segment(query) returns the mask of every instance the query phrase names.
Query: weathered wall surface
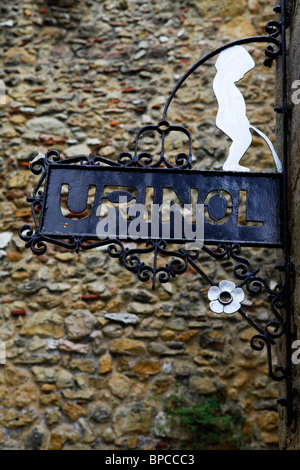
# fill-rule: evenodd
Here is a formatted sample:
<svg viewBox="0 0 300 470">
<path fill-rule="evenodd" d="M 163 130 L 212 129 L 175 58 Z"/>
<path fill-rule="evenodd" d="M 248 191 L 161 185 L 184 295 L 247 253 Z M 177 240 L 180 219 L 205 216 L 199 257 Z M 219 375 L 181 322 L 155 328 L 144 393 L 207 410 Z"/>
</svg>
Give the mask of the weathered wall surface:
<svg viewBox="0 0 300 470">
<path fill-rule="evenodd" d="M 300 145 L 299 134 L 299 121 L 300 117 L 299 98 L 299 57 L 300 9 L 299 0 L 288 1 L 289 27 L 287 31 L 288 50 L 287 63 L 287 72 L 288 76 L 287 85 L 287 99 L 289 112 L 288 127 L 288 179 L 289 189 L 288 196 L 289 218 L 289 236 L 291 248 L 291 297 L 290 302 L 291 306 L 292 334 L 292 343 L 299 338 L 299 274 L 300 270 L 299 261 L 299 152 Z M 293 397 L 294 419 L 292 425 L 287 428 L 285 424 L 284 416 L 280 416 L 280 448 L 291 450 L 299 450 L 300 446 L 299 431 L 299 370 L 297 348 L 292 347 L 292 352 L 295 358 L 293 362 Z M 284 354 L 283 348 L 280 354 Z"/>
<path fill-rule="evenodd" d="M 38 153 L 56 147 L 65 157 L 91 153 L 111 157 L 133 146 L 136 131 L 144 124 L 159 121 L 167 97 L 180 76 L 200 57 L 228 40 L 263 33 L 265 22 L 273 18 L 272 1 L 184 1 L 126 0 L 110 1 L 63 1 L 7 2 L 1 5 L 1 58 L 0 77 L 6 84 L 6 102 L 0 107 L 1 125 L 1 219 L 1 288 L 0 338 L 6 346 L 6 365 L 0 365 L 0 445 L 2 449 L 153 449 L 160 445 L 175 446 L 183 438 L 179 431 L 171 433 L 164 421 L 161 399 L 179 387 L 180 393 L 193 398 L 216 395 L 240 410 L 246 419 L 244 429 L 250 440 L 250 449 L 277 448 L 277 385 L 268 378 L 265 351 L 253 351 L 248 343 L 254 332 L 237 314 L 223 318 L 208 311 L 207 286 L 193 270 L 152 291 L 150 283 L 143 284 L 102 251 L 71 253 L 50 245 L 43 256 L 36 258 L 18 237 L 19 226 L 33 221 L 27 198 L 37 181 L 28 168 L 29 162 Z M 194 167 L 220 169 L 228 148 L 228 140 L 213 126 L 217 106 L 210 86 L 215 72 L 213 64 L 189 79 L 170 108 L 168 120 L 188 126 L 193 136 Z M 243 79 L 241 87 L 246 97 L 249 120 L 272 138 L 274 70 L 263 68 L 263 46 L 251 45 L 248 49 L 258 64 L 257 73 Z M 267 147 L 254 137 L 253 145 L 243 161 L 253 169 L 270 168 L 272 164 Z M 259 297 L 246 304 L 247 313 L 262 324 L 268 320 L 268 307 Z M 274 255 L 267 250 L 254 250 L 255 261 L 273 280 Z M 228 262 L 217 266 L 204 256 L 203 267 L 218 281 L 228 277 Z"/>
</svg>

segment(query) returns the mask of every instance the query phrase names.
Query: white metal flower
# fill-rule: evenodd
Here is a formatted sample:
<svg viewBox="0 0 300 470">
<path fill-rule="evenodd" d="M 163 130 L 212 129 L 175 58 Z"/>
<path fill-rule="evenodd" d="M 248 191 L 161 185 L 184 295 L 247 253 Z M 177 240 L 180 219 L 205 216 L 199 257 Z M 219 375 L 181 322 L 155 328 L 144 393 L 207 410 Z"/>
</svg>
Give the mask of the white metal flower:
<svg viewBox="0 0 300 470">
<path fill-rule="evenodd" d="M 219 283 L 219 287 L 213 286 L 209 289 L 208 294 L 208 298 L 211 302 L 210 303 L 210 309 L 215 313 L 219 314 L 224 312 L 226 314 L 230 314 L 234 313 L 238 311 L 245 297 L 244 292 L 242 288 L 236 287 L 235 283 L 228 281 L 224 280 Z"/>
</svg>

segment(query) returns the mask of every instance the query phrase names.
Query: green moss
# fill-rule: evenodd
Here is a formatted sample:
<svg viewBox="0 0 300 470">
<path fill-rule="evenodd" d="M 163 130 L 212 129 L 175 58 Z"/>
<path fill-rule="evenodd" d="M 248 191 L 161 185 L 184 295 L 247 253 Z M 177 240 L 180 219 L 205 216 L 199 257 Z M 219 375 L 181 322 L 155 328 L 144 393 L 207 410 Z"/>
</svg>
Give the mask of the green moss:
<svg viewBox="0 0 300 470">
<path fill-rule="evenodd" d="M 188 403 L 186 398 L 175 393 L 164 400 L 164 410 L 171 423 L 178 425 L 182 428 L 183 434 L 188 437 L 181 446 L 185 448 L 197 450 L 220 449 L 246 449 L 246 436 L 242 431 L 242 427 L 245 420 L 239 411 L 223 404 L 218 397 L 203 397 L 195 403 Z"/>
</svg>

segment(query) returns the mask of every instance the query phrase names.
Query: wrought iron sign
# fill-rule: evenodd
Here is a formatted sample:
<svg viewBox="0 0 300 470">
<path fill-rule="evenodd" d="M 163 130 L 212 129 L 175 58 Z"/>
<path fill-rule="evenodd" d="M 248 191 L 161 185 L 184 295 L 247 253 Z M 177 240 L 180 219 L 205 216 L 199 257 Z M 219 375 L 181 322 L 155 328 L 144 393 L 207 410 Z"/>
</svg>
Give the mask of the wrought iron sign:
<svg viewBox="0 0 300 470">
<path fill-rule="evenodd" d="M 286 182 L 286 119 L 287 113 L 285 93 L 285 6 L 284 1 L 274 10 L 281 15 L 281 21 L 269 21 L 266 26 L 267 35 L 240 39 L 219 47 L 194 64 L 178 82 L 167 100 L 161 121 L 156 125 L 147 125 L 137 132 L 134 152 L 124 151 L 114 161 L 101 156 L 83 155 L 62 160 L 57 150 L 49 150 L 46 155 L 38 154 L 30 166 L 32 174 L 41 175 L 32 195 L 27 201 L 31 203 L 34 226 L 25 225 L 18 230 L 21 237 L 37 256 L 46 252 L 48 242 L 75 251 L 106 247 L 110 256 L 119 260 L 126 269 L 136 274 L 140 282 L 152 280 L 152 284 L 167 282 L 192 266 L 207 283 L 209 288 L 207 296 L 208 305 L 215 314 L 239 314 L 256 330 L 249 344 L 256 351 L 267 350 L 269 373 L 274 381 L 286 381 L 286 396 L 277 402 L 285 407 L 288 425 L 292 419 L 292 400 L 289 307 L 288 303 L 289 267 L 289 249 L 287 231 Z M 192 169 L 192 135 L 185 127 L 170 124 L 167 119 L 168 108 L 180 87 L 194 71 L 214 57 L 216 72 L 212 87 L 218 103 L 216 123 L 220 130 L 232 140 L 222 171 Z M 279 158 L 269 138 L 260 130 L 251 125 L 246 115 L 245 101 L 236 84 L 255 65 L 251 56 L 244 46 L 251 43 L 267 43 L 265 65 L 270 67 L 274 59 L 281 58 L 282 66 L 283 104 L 275 110 L 281 113 L 283 133 L 282 152 Z M 283 272 L 284 282 L 271 288 L 266 279 L 259 275 L 260 270 L 241 254 L 244 246 L 279 248 L 284 252 L 284 263 L 277 268 Z M 253 172 L 239 163 L 251 144 L 253 133 L 265 140 L 273 157 L 276 171 Z M 249 316 L 243 305 L 246 296 L 265 294 L 270 303 L 271 320 L 261 326 Z M 218 262 L 229 258 L 233 263 L 232 280 L 225 279 L 217 284 L 204 270 L 200 262 L 203 254 Z M 165 144 L 167 137 L 180 134 L 186 141 L 186 151 L 178 153 L 171 162 Z M 272 356 L 277 339 L 286 337 L 286 364 L 274 366 Z M 148 132 L 160 141 L 160 151 L 158 157 L 142 149 L 143 135 Z M 165 194 L 172 198 L 165 216 Z M 152 265 L 142 260 L 151 256 L 153 260 Z"/>
</svg>

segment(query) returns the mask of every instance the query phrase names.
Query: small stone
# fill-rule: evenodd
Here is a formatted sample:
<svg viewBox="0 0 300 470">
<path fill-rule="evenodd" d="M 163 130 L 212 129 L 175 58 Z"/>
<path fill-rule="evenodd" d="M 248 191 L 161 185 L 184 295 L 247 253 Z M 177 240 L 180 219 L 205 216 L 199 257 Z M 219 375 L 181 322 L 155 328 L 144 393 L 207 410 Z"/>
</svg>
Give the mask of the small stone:
<svg viewBox="0 0 300 470">
<path fill-rule="evenodd" d="M 62 318 L 57 314 L 50 311 L 44 311 L 35 313 L 27 319 L 20 331 L 20 335 L 35 336 L 33 335 L 47 336 L 51 336 L 55 338 L 64 337 L 64 327 Z"/>
<path fill-rule="evenodd" d="M 46 393 L 51 393 L 55 391 L 56 390 L 56 386 L 54 384 L 50 384 L 46 383 L 41 386 L 41 392 Z"/>
<path fill-rule="evenodd" d="M 48 290 L 55 292 L 62 292 L 67 291 L 71 288 L 70 284 L 59 282 L 57 283 L 48 283 L 47 286 Z"/>
<path fill-rule="evenodd" d="M 70 364 L 70 367 L 73 369 L 78 369 L 83 372 L 87 372 L 92 373 L 95 371 L 96 367 L 94 363 L 91 359 L 73 359 Z"/>
<path fill-rule="evenodd" d="M 211 378 L 207 377 L 203 377 L 191 376 L 189 382 L 189 387 L 195 390 L 200 395 L 208 395 L 213 394 L 217 392 L 217 388 L 214 382 Z"/>
<path fill-rule="evenodd" d="M 109 338 L 117 338 L 121 337 L 123 333 L 123 327 L 117 324 L 112 324 L 114 325 L 109 324 L 104 327 L 102 331 L 103 331 L 103 334 Z"/>
<path fill-rule="evenodd" d="M 82 338 L 90 334 L 96 321 L 94 316 L 90 312 L 86 310 L 77 310 L 66 318 L 65 323 L 67 329 L 67 333 L 68 339 L 73 340 L 77 340 Z"/>
<path fill-rule="evenodd" d="M 90 389 L 75 390 L 71 389 L 63 389 L 62 391 L 62 395 L 66 398 L 70 400 L 78 400 L 83 401 L 90 400 L 94 397 L 94 392 Z"/>
<path fill-rule="evenodd" d="M 40 133 L 44 133 L 56 135 L 60 136 L 64 136 L 66 134 L 66 130 L 65 126 L 62 121 L 52 117 L 48 116 L 40 116 L 42 117 L 37 117 L 26 122 L 26 128 L 30 131 Z"/>
<path fill-rule="evenodd" d="M 106 146 L 102 148 L 101 149 L 100 154 L 102 155 L 100 156 L 108 157 L 114 155 L 115 153 L 116 152 L 114 147 L 110 146 Z"/>
<path fill-rule="evenodd" d="M 124 338 L 126 339 L 114 339 L 116 340 L 110 342 L 109 347 L 111 353 L 114 354 L 123 354 L 131 356 L 139 356 L 141 355 L 146 354 L 146 349 L 144 343 L 140 341 Z"/>
<path fill-rule="evenodd" d="M 176 336 L 175 340 L 177 341 L 181 341 L 185 343 L 188 342 L 196 336 L 198 332 L 198 330 L 189 330 L 184 332 L 183 332 Z"/>
<path fill-rule="evenodd" d="M 17 389 L 14 394 L 14 398 L 15 406 L 20 409 L 27 407 L 31 403 L 35 403 L 37 399 L 38 395 L 37 389 L 36 386 L 29 384 L 25 384 L 25 385 Z"/>
<path fill-rule="evenodd" d="M 85 408 L 79 404 L 68 401 L 62 408 L 62 412 L 69 417 L 72 421 L 76 421 L 78 419 L 83 416 L 87 416 L 87 412 Z"/>
<path fill-rule="evenodd" d="M 259 11 L 259 4 L 258 0 L 248 0 L 248 7 L 251 13 L 258 13 Z"/>
<path fill-rule="evenodd" d="M 106 352 L 107 348 L 106 344 L 103 340 L 103 335 L 101 331 L 99 330 L 94 330 L 91 334 L 90 336 L 92 340 L 92 349 L 94 353 L 94 354 L 99 355 L 103 354 Z"/>
<path fill-rule="evenodd" d="M 135 301 L 143 303 L 154 303 L 157 301 L 157 297 L 152 293 L 145 289 L 138 289 L 132 292 L 132 297 Z"/>
<path fill-rule="evenodd" d="M 63 339 L 61 339 L 58 343 L 58 349 L 63 352 L 86 354 L 89 352 L 89 346 L 88 344 L 84 344 L 74 343 L 70 341 Z"/>
<path fill-rule="evenodd" d="M 132 314 L 124 314 L 114 313 L 110 313 L 104 315 L 105 318 L 110 320 L 127 324 L 135 324 L 139 322 L 139 318 L 136 315 Z"/>
<path fill-rule="evenodd" d="M 165 43 L 169 41 L 169 38 L 167 36 L 161 35 L 159 38 L 159 40 L 161 43 Z"/>
<path fill-rule="evenodd" d="M 91 419 L 97 423 L 103 423 L 109 421 L 111 416 L 110 412 L 107 408 L 102 405 L 99 404 L 94 407 L 91 414 Z"/>
<path fill-rule="evenodd" d="M 129 450 L 132 449 L 136 449 L 138 446 L 139 441 L 139 437 L 137 436 L 132 436 L 128 438 L 127 439 L 127 447 Z"/>
<path fill-rule="evenodd" d="M 105 374 L 112 371 L 112 358 L 110 355 L 106 354 L 102 356 L 101 356 L 98 363 L 98 373 L 101 374 Z"/>
<path fill-rule="evenodd" d="M 40 404 L 44 406 L 59 406 L 61 402 L 61 396 L 57 393 L 50 393 L 47 395 L 41 395 L 40 400 Z"/>
<path fill-rule="evenodd" d="M 37 417 L 37 411 L 32 409 L 23 411 L 23 410 L 18 412 L 12 409 L 5 412 L 0 417 L 0 423 L 3 427 L 11 429 L 15 428 L 19 428 L 30 425 L 34 422 Z"/>
<path fill-rule="evenodd" d="M 220 34 L 227 36 L 230 38 L 241 37 L 249 36 L 250 37 L 255 35 L 256 31 L 252 23 L 247 20 L 242 16 L 237 16 L 226 22 L 222 24 L 219 29 Z"/>
<path fill-rule="evenodd" d="M 39 425 L 37 425 L 32 428 L 27 435 L 25 439 L 25 450 L 46 450 L 47 448 L 48 440 L 48 436 L 47 432 L 43 426 Z"/>
<path fill-rule="evenodd" d="M 1 233 L 0 234 L 0 249 L 6 248 L 7 246 L 10 242 L 12 238 L 13 234 L 12 232 L 3 232 Z"/>
<path fill-rule="evenodd" d="M 163 341 L 168 341 L 173 340 L 175 336 L 175 332 L 171 330 L 165 330 L 161 332 L 160 337 L 161 337 Z"/>
<path fill-rule="evenodd" d="M 14 386 L 18 386 L 26 382 L 29 378 L 29 374 L 27 371 L 20 369 L 14 367 L 10 365 L 5 368 L 4 372 L 5 382 L 9 385 Z"/>
<path fill-rule="evenodd" d="M 164 344 L 156 342 L 152 342 L 149 346 L 148 349 L 149 353 L 154 355 L 161 356 L 170 355 L 172 356 L 181 354 L 185 354 L 184 343 L 172 341 L 168 341 L 168 342 Z"/>
<path fill-rule="evenodd" d="M 129 312 L 134 313 L 148 315 L 152 314 L 155 310 L 155 306 L 148 304 L 141 303 L 137 302 L 133 302 L 129 304 L 128 309 Z"/>
<path fill-rule="evenodd" d="M 59 253 L 55 255 L 55 258 L 61 261 L 72 261 L 74 259 L 74 255 L 75 254 L 66 252 L 64 253 Z"/>
<path fill-rule="evenodd" d="M 41 283 L 38 281 L 29 281 L 18 285 L 17 290 L 21 293 L 27 295 L 33 294 L 35 293 L 43 287 Z"/>
<path fill-rule="evenodd" d="M 111 293 L 109 289 L 107 288 L 105 284 L 99 282 L 95 282 L 88 285 L 88 291 L 94 294 L 99 294 L 99 298 L 105 300 L 107 300 L 111 298 Z"/>
<path fill-rule="evenodd" d="M 178 331 L 182 331 L 186 329 L 186 324 L 184 319 L 182 318 L 176 318 L 167 322 L 166 322 L 165 326 L 170 329 L 173 330 Z"/>
<path fill-rule="evenodd" d="M 16 251 L 12 251 L 7 254 L 7 260 L 11 262 L 15 262 L 20 260 L 22 257 L 21 253 Z"/>
<path fill-rule="evenodd" d="M 21 106 L 19 109 L 20 112 L 25 113 L 33 113 L 35 112 L 35 108 L 31 107 L 27 107 Z"/>
<path fill-rule="evenodd" d="M 124 376 L 120 374 L 114 374 L 108 382 L 109 387 L 112 393 L 119 398 L 123 399 L 127 396 L 130 390 L 132 383 L 132 381 L 125 376 Z"/>
<path fill-rule="evenodd" d="M 134 364 L 133 370 L 136 374 L 149 375 L 153 375 L 157 374 L 160 370 L 160 363 L 156 361 L 150 360 L 140 360 Z"/>
<path fill-rule="evenodd" d="M 61 410 L 59 409 L 57 409 L 53 408 L 55 409 L 50 409 L 45 411 L 45 419 L 46 421 L 49 426 L 52 426 L 60 421 L 61 417 Z"/>
<path fill-rule="evenodd" d="M 97 138 L 92 138 L 87 140 L 87 145 L 92 145 L 90 146 L 98 145 L 100 144 L 100 140 Z"/>
<path fill-rule="evenodd" d="M 56 382 L 57 378 L 57 369 L 52 367 L 33 366 L 31 370 L 37 382 L 43 382 L 52 384 Z"/>
<path fill-rule="evenodd" d="M 21 170 L 13 176 L 8 180 L 7 185 L 8 189 L 16 188 L 19 189 L 26 188 L 27 185 L 31 176 L 30 171 L 22 170 Z"/>
<path fill-rule="evenodd" d="M 56 379 L 56 384 L 57 388 L 62 389 L 73 387 L 74 383 L 74 378 L 72 374 L 66 370 L 62 369 L 57 374 Z"/>
<path fill-rule="evenodd" d="M 19 64 L 20 62 L 24 64 L 33 64 L 36 60 L 34 55 L 29 53 L 24 47 L 19 47 L 15 46 L 17 47 L 12 47 L 8 49 L 4 52 L 3 56 L 5 60 L 5 63 L 10 64 Z"/>
<path fill-rule="evenodd" d="M 146 51 L 145 50 L 141 50 L 139 51 L 134 55 L 134 59 L 137 60 L 141 59 L 142 57 L 146 55 Z"/>
<path fill-rule="evenodd" d="M 12 19 L 10 19 L 4 22 L 1 22 L 0 25 L 2 27 L 13 27 L 14 23 Z"/>
<path fill-rule="evenodd" d="M 56 433 L 52 433 L 51 436 L 51 450 L 61 450 L 67 439 L 66 437 L 61 435 L 57 435 Z"/>
<path fill-rule="evenodd" d="M 90 152 L 90 151 L 89 147 L 85 144 L 80 144 L 71 146 L 67 149 L 64 152 L 67 158 L 68 157 L 72 157 L 82 155 L 88 156 Z"/>
</svg>

